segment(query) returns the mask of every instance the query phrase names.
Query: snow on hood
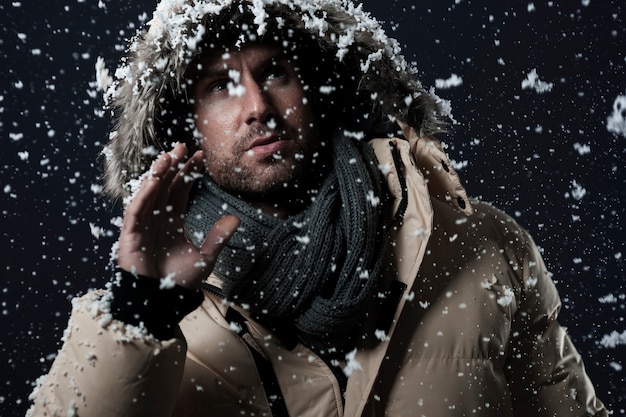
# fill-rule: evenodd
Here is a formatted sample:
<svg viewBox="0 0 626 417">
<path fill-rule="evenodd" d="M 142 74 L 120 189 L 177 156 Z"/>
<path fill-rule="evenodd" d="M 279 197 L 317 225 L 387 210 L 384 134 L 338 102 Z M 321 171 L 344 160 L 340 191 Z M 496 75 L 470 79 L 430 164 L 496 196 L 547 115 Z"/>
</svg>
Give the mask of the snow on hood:
<svg viewBox="0 0 626 417">
<path fill-rule="evenodd" d="M 364 137 L 369 137 L 391 121 L 402 120 L 421 134 L 432 134 L 441 129 L 446 110 L 440 99 L 423 88 L 417 79 L 417 70 L 404 59 L 397 41 L 387 36 L 378 21 L 360 6 L 344 0 L 163 0 L 158 5 L 150 22 L 131 40 L 127 53 L 112 79 L 106 78 L 105 106 L 113 111 L 114 123 L 109 142 L 103 152 L 105 156 L 105 187 L 110 197 L 119 198 L 129 195 L 129 183 L 148 169 L 155 153 L 170 149 L 171 142 L 184 140 L 181 135 L 191 137 L 189 126 L 193 124 L 191 115 L 180 104 L 185 98 L 186 71 L 189 63 L 206 49 L 207 39 L 215 39 L 225 25 L 253 40 L 262 38 L 270 32 L 289 33 L 295 32 L 315 43 L 321 54 L 332 60 L 332 71 L 349 73 L 353 85 L 352 98 L 365 104 L 352 108 L 369 114 L 364 117 L 352 114 L 351 119 L 369 119 L 361 127 Z"/>
</svg>

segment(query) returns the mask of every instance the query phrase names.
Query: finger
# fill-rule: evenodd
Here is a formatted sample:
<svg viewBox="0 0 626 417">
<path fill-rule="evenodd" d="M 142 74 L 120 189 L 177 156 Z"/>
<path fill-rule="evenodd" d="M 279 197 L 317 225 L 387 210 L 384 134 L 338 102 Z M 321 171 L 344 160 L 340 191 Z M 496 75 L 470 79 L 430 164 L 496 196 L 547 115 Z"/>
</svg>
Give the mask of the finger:
<svg viewBox="0 0 626 417">
<path fill-rule="evenodd" d="M 172 211 L 172 207 L 170 191 L 170 187 L 175 180 L 179 171 L 179 166 L 184 166 L 182 165 L 187 153 L 186 145 L 178 143 L 170 152 L 162 154 L 167 156 L 166 160 L 170 162 L 167 167 L 160 176 L 161 185 L 155 203 L 155 210 L 160 213 Z"/>
<path fill-rule="evenodd" d="M 168 185 L 175 179 L 178 172 L 183 165 L 186 158 L 187 152 L 187 148 L 183 143 L 178 143 L 172 148 L 173 149 L 165 154 L 169 156 L 169 165 L 166 170 L 161 177 Z"/>
<path fill-rule="evenodd" d="M 145 179 L 156 178 L 162 178 L 167 172 L 170 166 L 171 162 L 171 156 L 166 153 L 161 153 L 152 163 L 149 170 L 145 175 Z"/>
<path fill-rule="evenodd" d="M 172 183 L 172 187 L 177 187 L 183 184 L 188 184 L 193 182 L 202 170 L 203 166 L 203 152 L 200 150 L 198 150 L 180 167 L 178 173 Z"/>
<path fill-rule="evenodd" d="M 197 151 L 189 159 L 178 173 L 170 185 L 171 203 L 176 211 L 183 213 L 187 206 L 190 192 L 194 185 L 196 179 L 200 177 L 203 166 L 203 155 L 202 151 Z"/>
<path fill-rule="evenodd" d="M 186 144 L 182 143 L 183 142 L 179 142 L 174 144 L 171 151 L 169 152 L 171 156 L 179 161 L 179 162 L 184 160 L 188 152 L 188 148 L 187 148 Z"/>
<path fill-rule="evenodd" d="M 228 215 L 223 217 L 216 222 L 208 233 L 200 249 L 201 254 L 204 256 L 210 267 L 212 269 L 213 266 L 217 257 L 226 245 L 239 226 L 241 222 L 239 218 L 233 215 Z"/>
<path fill-rule="evenodd" d="M 187 158 L 188 150 L 187 146 L 183 143 L 176 143 L 173 147 L 169 154 L 171 156 L 172 160 L 169 174 L 172 176 L 172 181 L 176 176 L 176 175 L 183 167 Z"/>
<path fill-rule="evenodd" d="M 171 163 L 171 157 L 166 154 L 161 154 L 153 163 L 150 169 L 145 175 L 141 182 L 140 188 L 133 196 L 125 211 L 125 217 L 140 216 L 151 213 L 159 193 L 160 188 L 162 184 L 161 180 L 168 170 Z"/>
</svg>

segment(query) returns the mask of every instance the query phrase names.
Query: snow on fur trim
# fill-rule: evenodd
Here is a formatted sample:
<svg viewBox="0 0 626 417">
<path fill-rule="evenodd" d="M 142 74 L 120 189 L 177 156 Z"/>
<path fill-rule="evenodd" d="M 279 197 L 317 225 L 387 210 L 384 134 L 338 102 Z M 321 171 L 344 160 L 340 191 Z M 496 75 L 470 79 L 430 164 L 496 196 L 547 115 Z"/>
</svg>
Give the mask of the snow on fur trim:
<svg viewBox="0 0 626 417">
<path fill-rule="evenodd" d="M 169 150 L 171 142 L 185 140 L 180 136 L 193 137 L 193 117 L 181 102 L 186 102 L 185 77 L 189 64 L 212 45 L 207 40 L 216 40 L 225 28 L 239 32 L 250 40 L 262 39 L 272 33 L 285 33 L 289 30 L 314 43 L 321 55 L 332 58 L 333 69 L 349 73 L 353 87 L 352 97 L 364 105 L 353 107 L 354 114 L 346 113 L 347 118 L 360 119 L 356 111 L 369 113 L 361 118 L 370 120 L 362 128 L 366 136 L 391 121 L 400 120 L 407 123 L 423 136 L 441 131 L 446 114 L 441 101 L 432 91 L 425 90 L 416 78 L 417 70 L 403 58 L 398 41 L 387 36 L 379 22 L 358 5 L 346 0 L 161 0 L 151 20 L 131 41 L 128 51 L 105 94 L 105 106 L 113 110 L 114 123 L 109 142 L 103 152 L 105 159 L 105 188 L 109 196 L 120 199 L 129 195 L 129 182 L 147 170 L 156 153 Z M 325 80 L 319 80 L 321 87 Z"/>
</svg>

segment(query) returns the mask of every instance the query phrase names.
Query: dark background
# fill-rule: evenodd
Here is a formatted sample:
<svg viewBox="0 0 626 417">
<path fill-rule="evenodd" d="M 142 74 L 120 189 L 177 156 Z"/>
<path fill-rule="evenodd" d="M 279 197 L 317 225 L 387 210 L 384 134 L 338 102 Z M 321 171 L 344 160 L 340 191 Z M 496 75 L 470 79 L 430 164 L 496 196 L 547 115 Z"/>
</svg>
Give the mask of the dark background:
<svg viewBox="0 0 626 417">
<path fill-rule="evenodd" d="M 539 0 L 532 2 L 449 0 L 381 1 L 367 0 L 364 7 L 383 21 L 390 34 L 404 44 L 407 59 L 418 63 L 424 83 L 429 86 L 456 73 L 464 81 L 457 87 L 436 90 L 440 96 L 451 101 L 456 124 L 446 141 L 470 195 L 480 197 L 507 211 L 529 230 L 541 247 L 563 300 L 561 319 L 581 352 L 601 399 L 618 415 L 626 415 L 626 292 L 624 219 L 626 215 L 626 135 L 607 131 L 607 120 L 619 95 L 626 95 L 626 4 L 621 0 Z M 152 17 L 155 1 L 89 0 L 2 0 L 0 7 L 0 249 L 0 416 L 24 416 L 33 382 L 48 369 L 56 353 L 69 314 L 71 298 L 106 283 L 109 253 L 118 231 L 109 221 L 119 214 L 119 207 L 110 206 L 99 194 L 100 148 L 107 139 L 108 115 L 101 112 L 101 97 L 95 94 L 95 60 L 102 55 L 113 70 L 136 26 Z M 552 90 L 542 94 L 521 85 L 533 68 L 542 80 L 553 84 Z M 95 238 L 89 224 L 105 229 L 105 236 Z M 612 333 L 615 344 L 606 343 Z"/>
</svg>

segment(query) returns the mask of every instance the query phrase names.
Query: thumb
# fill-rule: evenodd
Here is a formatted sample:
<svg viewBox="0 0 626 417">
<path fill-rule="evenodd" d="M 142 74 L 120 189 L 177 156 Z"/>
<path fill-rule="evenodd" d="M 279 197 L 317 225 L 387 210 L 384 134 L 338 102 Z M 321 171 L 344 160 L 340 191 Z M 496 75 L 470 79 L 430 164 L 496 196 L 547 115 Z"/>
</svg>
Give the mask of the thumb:
<svg viewBox="0 0 626 417">
<path fill-rule="evenodd" d="M 200 248 L 201 253 L 212 268 L 219 254 L 226 245 L 239 226 L 241 222 L 239 218 L 233 215 L 226 215 L 220 219 L 212 226 Z"/>
</svg>

